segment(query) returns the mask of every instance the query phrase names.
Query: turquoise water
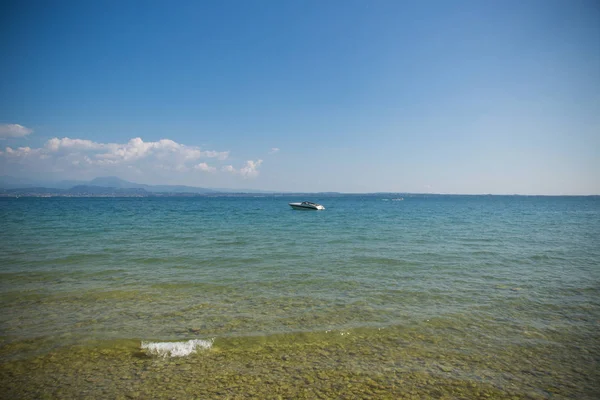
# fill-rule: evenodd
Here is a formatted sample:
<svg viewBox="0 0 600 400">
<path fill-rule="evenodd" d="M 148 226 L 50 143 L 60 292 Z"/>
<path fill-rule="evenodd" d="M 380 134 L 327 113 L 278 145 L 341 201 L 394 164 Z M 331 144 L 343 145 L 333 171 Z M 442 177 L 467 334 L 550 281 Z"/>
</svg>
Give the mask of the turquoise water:
<svg viewBox="0 0 600 400">
<path fill-rule="evenodd" d="M 178 360 L 198 360 L 241 351 L 246 360 L 264 353 L 276 354 L 296 344 L 344 347 L 346 353 L 334 360 L 319 362 L 323 370 L 331 371 L 352 361 L 350 372 L 364 374 L 388 362 L 394 371 L 381 372 L 378 376 L 398 377 L 399 357 L 403 357 L 402 368 L 435 378 L 414 394 L 426 393 L 442 379 L 431 371 L 461 382 L 474 380 L 497 393 L 515 396 L 592 398 L 598 395 L 600 304 L 600 197 L 452 196 L 370 195 L 345 195 L 302 198 L 284 196 L 172 198 L 0 198 L 0 311 L 1 356 L 5 373 L 26 379 L 10 368 L 47 357 L 64 357 L 72 362 L 76 349 L 119 348 L 118 357 L 139 354 L 141 341 L 162 342 L 215 339 L 212 348 Z M 15 385 L 4 389 L 23 397 L 61 397 L 48 383 L 52 362 L 39 371 L 38 393 Z M 322 203 L 326 211 L 293 211 L 286 203 L 304 200 Z M 408 394 L 383 385 L 380 397 Z M 76 390 L 101 390 L 96 383 L 84 383 Z M 304 350 L 301 362 L 319 358 Z M 447 367 L 435 368 L 442 354 Z M 136 369 L 119 358 L 122 368 Z M 348 354 L 348 346 L 358 349 L 358 354 Z M 439 393 L 453 396 L 445 385 Z"/>
</svg>

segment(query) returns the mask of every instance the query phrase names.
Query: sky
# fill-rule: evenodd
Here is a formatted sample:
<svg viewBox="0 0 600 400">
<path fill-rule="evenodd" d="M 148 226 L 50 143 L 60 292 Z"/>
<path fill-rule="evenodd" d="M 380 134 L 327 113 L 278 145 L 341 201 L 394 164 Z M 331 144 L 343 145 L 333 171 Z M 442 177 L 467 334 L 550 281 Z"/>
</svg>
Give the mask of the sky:
<svg viewBox="0 0 600 400">
<path fill-rule="evenodd" d="M 600 3 L 594 0 L 354 1 L 225 0 L 221 1 L 10 1 L 0 0 L 0 175 L 51 180 L 86 180 L 108 175 L 146 184 L 179 184 L 217 188 L 299 191 L 531 194 L 600 194 Z"/>
</svg>

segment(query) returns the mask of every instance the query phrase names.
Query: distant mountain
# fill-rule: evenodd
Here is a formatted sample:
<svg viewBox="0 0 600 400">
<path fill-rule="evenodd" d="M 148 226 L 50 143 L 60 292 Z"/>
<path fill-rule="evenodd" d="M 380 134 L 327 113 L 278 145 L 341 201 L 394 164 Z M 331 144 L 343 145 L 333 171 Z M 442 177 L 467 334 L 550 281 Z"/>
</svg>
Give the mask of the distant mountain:
<svg viewBox="0 0 600 400">
<path fill-rule="evenodd" d="M 142 189 L 147 192 L 154 193 L 181 193 L 214 194 L 219 193 L 219 190 L 181 185 L 149 185 L 130 182 L 114 176 L 102 177 L 98 177 L 89 181 L 64 180 L 60 181 L 40 181 L 29 179 L 6 176 L 0 176 L 0 189 L 7 189 L 43 188 L 56 189 L 69 189 L 78 186 L 100 187 L 118 189 Z"/>
<path fill-rule="evenodd" d="M 115 176 L 98 177 L 88 181 L 72 180 L 48 181 L 19 178 L 6 175 L 0 177 L 0 189 L 11 189 L 40 188 L 67 190 L 77 186 L 97 187 L 119 189 L 142 189 L 147 192 L 152 193 L 181 193 L 194 194 L 243 193 L 266 194 L 280 193 L 282 192 L 251 189 L 208 188 L 188 186 L 184 185 L 150 185 L 137 183 L 128 181 Z"/>
<path fill-rule="evenodd" d="M 141 195 L 141 196 L 149 194 L 145 189 L 141 188 L 123 188 L 107 187 L 91 185 L 77 185 L 65 191 L 67 194 L 80 195 Z"/>
<path fill-rule="evenodd" d="M 143 188 L 149 185 L 140 184 L 132 182 L 127 181 L 114 176 L 110 176 L 106 177 L 98 177 L 90 181 L 85 183 L 86 185 L 93 186 L 105 187 L 120 188 Z"/>
<path fill-rule="evenodd" d="M 78 185 L 68 189 L 62 189 L 42 187 L 15 188 L 5 189 L 0 189 L 0 193 L 5 195 L 22 196 L 45 196 L 43 195 L 75 197 L 90 196 L 147 196 L 151 194 L 142 188 L 122 188 L 106 187 L 86 185 Z"/>
<path fill-rule="evenodd" d="M 219 192 L 211 189 L 198 187 L 194 187 L 181 185 L 148 185 L 143 187 L 150 192 L 157 193 L 163 192 L 164 193 L 196 193 L 200 194 L 219 193 Z"/>
<path fill-rule="evenodd" d="M 97 186 L 119 188 L 128 189 L 137 188 L 145 190 L 152 193 L 218 193 L 214 190 L 205 188 L 180 185 L 152 185 L 140 184 L 124 180 L 114 176 L 110 176 L 108 177 L 99 177 L 92 180 L 87 184 L 91 186 Z"/>
<path fill-rule="evenodd" d="M 210 190 L 212 190 L 219 193 L 244 193 L 261 194 L 265 194 L 284 193 L 280 191 L 265 190 L 251 189 L 246 189 L 242 188 L 242 189 L 220 188 L 213 188 Z"/>
<path fill-rule="evenodd" d="M 52 182 L 47 182 L 44 186 L 51 188 L 64 189 L 68 189 L 78 185 L 83 185 L 87 184 L 87 181 L 69 180 L 60 180 L 62 181 Z"/>
</svg>

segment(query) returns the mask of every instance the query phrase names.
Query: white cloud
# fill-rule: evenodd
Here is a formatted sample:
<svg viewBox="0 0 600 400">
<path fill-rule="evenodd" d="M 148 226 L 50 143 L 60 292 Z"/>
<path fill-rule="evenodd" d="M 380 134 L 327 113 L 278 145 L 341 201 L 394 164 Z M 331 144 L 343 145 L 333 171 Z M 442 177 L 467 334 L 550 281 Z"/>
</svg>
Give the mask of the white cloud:
<svg viewBox="0 0 600 400">
<path fill-rule="evenodd" d="M 46 143 L 45 148 L 52 152 L 60 152 L 64 153 L 83 152 L 91 153 L 95 160 L 90 162 L 103 165 L 127 163 L 142 159 L 151 158 L 157 159 L 164 163 L 166 159 L 168 164 L 175 164 L 173 168 L 180 168 L 185 163 L 202 158 L 216 158 L 223 161 L 228 158 L 230 152 L 204 151 L 195 146 L 187 146 L 168 139 L 162 139 L 156 142 L 145 142 L 140 138 L 134 138 L 123 144 L 115 143 L 99 143 L 88 140 L 65 138 L 60 139 L 56 138 L 51 139 Z"/>
<path fill-rule="evenodd" d="M 275 147 L 273 148 L 269 151 L 269 154 L 274 154 L 280 151 L 280 149 Z"/>
<path fill-rule="evenodd" d="M 258 169 L 264 160 L 260 159 L 256 161 L 250 160 L 246 161 L 246 164 L 238 170 L 231 165 L 222 166 L 221 171 L 228 172 L 233 174 L 237 174 L 245 178 L 253 178 L 258 177 L 259 173 Z"/>
<path fill-rule="evenodd" d="M 221 168 L 222 171 L 231 173 L 235 173 L 237 172 L 233 166 L 231 165 L 226 165 Z"/>
<path fill-rule="evenodd" d="M 12 138 L 21 137 L 28 135 L 34 131 L 19 124 L 0 124 L 0 139 Z"/>
<path fill-rule="evenodd" d="M 71 139 L 66 137 L 62 139 L 55 138 L 48 140 L 45 145 L 45 148 L 51 151 L 58 151 L 63 149 L 68 150 L 81 150 L 102 149 L 105 145 L 98 143 L 93 142 L 89 140 Z"/>
<path fill-rule="evenodd" d="M 245 166 L 241 168 L 240 167 L 239 173 L 244 177 L 248 177 L 252 178 L 258 176 L 259 172 L 258 169 L 261 164 L 262 164 L 263 160 L 260 159 L 255 162 L 256 161 L 249 160 L 247 161 Z"/>
<path fill-rule="evenodd" d="M 17 159 L 25 158 L 34 156 L 33 157 L 41 155 L 41 149 L 33 149 L 29 147 L 21 147 L 14 149 L 10 147 L 6 147 L 4 153 L 0 154 L 14 160 Z"/>
<path fill-rule="evenodd" d="M 195 170 L 198 170 L 206 172 L 215 172 L 216 170 L 216 168 L 208 165 L 208 164 L 204 162 L 196 165 L 194 167 Z"/>
<path fill-rule="evenodd" d="M 229 151 L 221 152 L 211 151 L 204 152 L 204 154 L 207 157 L 216 158 L 219 160 L 223 160 L 227 159 L 229 155 Z"/>
<path fill-rule="evenodd" d="M 35 174 L 51 174 L 58 173 L 69 178 L 82 178 L 109 175 L 118 175 L 123 172 L 133 171 L 141 177 L 145 175 L 148 181 L 166 177 L 192 181 L 199 176 L 197 172 L 215 173 L 219 171 L 236 175 L 243 178 L 252 178 L 258 176 L 262 160 L 248 161 L 238 169 L 232 165 L 223 165 L 223 161 L 229 158 L 229 151 L 206 150 L 196 146 L 189 146 L 167 139 L 147 143 L 138 137 L 123 143 L 105 143 L 82 139 L 64 137 L 50 139 L 40 148 L 21 147 L 17 148 L 7 147 L 0 151 L 0 172 L 17 171 Z M 212 159 L 211 166 L 203 160 Z"/>
<path fill-rule="evenodd" d="M 169 139 L 164 139 L 154 142 L 145 142 L 139 137 L 131 139 L 126 143 L 99 143 L 88 140 L 65 138 L 60 139 L 56 138 L 48 140 L 44 147 L 49 154 L 54 154 L 58 157 L 66 155 L 82 154 L 88 164 L 111 165 L 127 164 L 141 160 L 151 160 L 158 161 L 157 165 L 167 169 L 184 170 L 187 163 L 203 158 L 215 158 L 222 160 L 228 158 L 230 152 L 204 151 L 198 147 L 184 145 Z"/>
</svg>

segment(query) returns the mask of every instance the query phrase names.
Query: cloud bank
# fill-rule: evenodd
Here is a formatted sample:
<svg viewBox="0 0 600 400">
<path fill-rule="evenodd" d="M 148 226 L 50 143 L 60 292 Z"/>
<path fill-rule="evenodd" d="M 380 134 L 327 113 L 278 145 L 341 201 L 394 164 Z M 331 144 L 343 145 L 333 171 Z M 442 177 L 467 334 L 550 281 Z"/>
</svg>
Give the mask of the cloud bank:
<svg viewBox="0 0 600 400">
<path fill-rule="evenodd" d="M 198 164 L 193 167 L 194 169 L 207 172 L 215 172 L 217 168 L 209 166 L 207 163 L 203 162 Z"/>
<path fill-rule="evenodd" d="M 259 168 L 263 161 L 261 158 L 256 161 L 250 160 L 246 161 L 245 165 L 239 169 L 234 168 L 232 165 L 223 166 L 221 170 L 232 174 L 236 174 L 241 176 L 245 178 L 253 178 L 259 175 Z"/>
<path fill-rule="evenodd" d="M 33 130 L 18 124 L 0 124 L 0 139 L 23 137 L 33 132 Z"/>
<path fill-rule="evenodd" d="M 181 144 L 169 139 L 164 139 L 153 142 L 146 142 L 137 136 L 125 143 L 102 143 L 89 140 L 64 137 L 50 139 L 40 148 L 20 147 L 16 148 L 8 147 L 0 151 L 0 166 L 3 174 L 10 174 L 11 169 L 17 169 L 35 173 L 37 171 L 59 173 L 68 171 L 70 176 L 88 175 L 100 175 L 108 172 L 115 173 L 129 169 L 141 174 L 151 174 L 158 171 L 177 172 L 193 174 L 204 173 L 214 174 L 220 171 L 232 173 L 245 178 L 256 178 L 259 174 L 258 169 L 263 160 L 248 161 L 238 169 L 230 165 L 222 166 L 223 161 L 228 160 L 230 151 L 205 150 L 198 147 Z"/>
</svg>

